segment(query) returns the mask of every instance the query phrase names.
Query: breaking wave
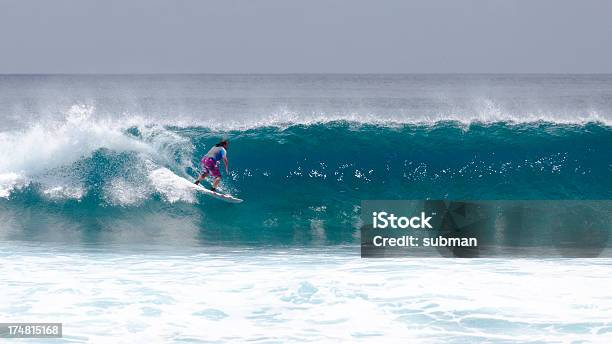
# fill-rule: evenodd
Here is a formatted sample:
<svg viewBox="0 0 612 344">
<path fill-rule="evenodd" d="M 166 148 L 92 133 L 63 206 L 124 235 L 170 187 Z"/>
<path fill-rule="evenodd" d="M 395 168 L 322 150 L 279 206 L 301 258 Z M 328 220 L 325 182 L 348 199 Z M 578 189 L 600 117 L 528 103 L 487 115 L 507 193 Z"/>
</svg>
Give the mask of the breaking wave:
<svg viewBox="0 0 612 344">
<path fill-rule="evenodd" d="M 22 236 L 24 229 L 36 227 L 38 234 L 61 227 L 63 231 L 96 230 L 106 231 L 119 228 L 140 228 L 144 231 L 162 224 L 202 232 L 201 240 L 260 241 L 269 236 L 279 242 L 352 242 L 359 224 L 358 216 L 360 200 L 369 199 L 609 199 L 612 195 L 612 161 L 608 151 L 612 144 L 612 128 L 600 122 L 573 124 L 536 121 L 519 123 L 505 121 L 461 123 L 456 121 L 439 121 L 427 124 L 363 122 L 344 120 L 315 121 L 308 124 L 263 125 L 248 129 L 221 130 L 202 126 L 182 126 L 148 123 L 137 118 L 106 120 L 92 118 L 92 108 L 75 105 L 63 121 L 41 122 L 22 130 L 10 130 L 0 133 L 0 214 L 4 236 Z M 224 178 L 222 189 L 246 200 L 242 205 L 228 205 L 206 197 L 184 185 L 196 175 L 199 158 L 221 137 L 230 138 L 230 175 Z"/>
</svg>

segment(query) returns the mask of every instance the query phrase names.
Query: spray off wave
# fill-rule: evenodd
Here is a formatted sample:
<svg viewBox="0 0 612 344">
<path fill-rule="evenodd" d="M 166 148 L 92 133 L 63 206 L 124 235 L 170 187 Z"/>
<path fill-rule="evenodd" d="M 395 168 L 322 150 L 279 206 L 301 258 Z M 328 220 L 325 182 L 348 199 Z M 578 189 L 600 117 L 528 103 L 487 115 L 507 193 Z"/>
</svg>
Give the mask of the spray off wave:
<svg viewBox="0 0 612 344">
<path fill-rule="evenodd" d="M 165 159 L 168 146 L 182 143 L 181 138 L 168 131 L 150 127 L 141 138 L 137 139 L 127 134 L 125 124 L 110 120 L 101 120 L 92 118 L 93 109 L 82 106 L 73 106 L 67 115 L 65 121 L 45 123 L 37 123 L 27 129 L 0 133 L 0 197 L 9 197 L 11 193 L 24 188 L 34 183 L 41 194 L 51 199 L 75 198 L 79 199 L 86 194 L 87 175 L 83 174 L 83 163 L 104 151 L 114 154 L 130 154 L 140 157 L 139 164 L 151 165 L 151 158 Z M 117 179 L 110 183 L 120 184 L 121 180 Z"/>
</svg>

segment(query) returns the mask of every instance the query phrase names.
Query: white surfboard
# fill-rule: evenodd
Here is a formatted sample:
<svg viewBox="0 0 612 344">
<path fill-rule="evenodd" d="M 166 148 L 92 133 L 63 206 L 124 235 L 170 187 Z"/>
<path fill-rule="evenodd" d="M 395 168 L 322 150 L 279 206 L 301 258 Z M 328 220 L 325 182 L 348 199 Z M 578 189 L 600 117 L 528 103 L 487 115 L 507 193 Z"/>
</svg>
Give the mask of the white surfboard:
<svg viewBox="0 0 612 344">
<path fill-rule="evenodd" d="M 240 203 L 244 201 L 231 195 L 212 191 L 200 185 L 197 185 L 190 181 L 175 174 L 167 168 L 163 167 L 152 171 L 149 175 L 151 182 L 159 192 L 165 195 L 172 202 L 179 200 L 184 200 L 193 201 L 193 191 L 200 192 L 208 196 L 230 203 Z"/>
<path fill-rule="evenodd" d="M 239 203 L 243 202 L 243 200 L 228 194 L 224 194 L 207 189 L 204 186 L 200 185 L 193 184 L 199 192 L 201 192 L 207 195 L 220 200 L 231 203 Z"/>
</svg>

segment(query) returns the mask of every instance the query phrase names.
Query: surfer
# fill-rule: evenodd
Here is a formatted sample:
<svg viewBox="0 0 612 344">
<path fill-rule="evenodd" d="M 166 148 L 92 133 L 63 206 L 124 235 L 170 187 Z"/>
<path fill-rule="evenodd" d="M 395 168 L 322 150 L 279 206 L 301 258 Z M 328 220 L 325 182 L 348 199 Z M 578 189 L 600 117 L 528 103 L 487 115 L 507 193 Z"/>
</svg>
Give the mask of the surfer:
<svg viewBox="0 0 612 344">
<path fill-rule="evenodd" d="M 220 161 L 222 160 L 225 167 L 226 173 L 229 173 L 228 164 L 229 164 L 227 156 L 228 140 L 222 140 L 209 150 L 207 154 L 202 157 L 200 164 L 202 171 L 198 179 L 194 182 L 196 185 L 200 184 L 200 181 L 204 179 L 209 175 L 214 178 L 211 190 L 215 191 L 221 179 L 221 175 L 219 167 Z"/>
</svg>

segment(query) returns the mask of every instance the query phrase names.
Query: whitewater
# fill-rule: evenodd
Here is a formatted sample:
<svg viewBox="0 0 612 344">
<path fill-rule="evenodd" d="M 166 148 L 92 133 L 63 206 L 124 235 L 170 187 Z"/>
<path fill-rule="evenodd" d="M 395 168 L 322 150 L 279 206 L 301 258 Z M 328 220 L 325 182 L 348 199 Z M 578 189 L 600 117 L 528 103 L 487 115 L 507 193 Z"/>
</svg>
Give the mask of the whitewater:
<svg viewBox="0 0 612 344">
<path fill-rule="evenodd" d="M 359 259 L 360 202 L 369 199 L 533 200 L 609 200 L 612 195 L 612 75 L 105 75 L 4 75 L 0 77 L 0 276 L 0 318 L 12 321 L 64 322 L 65 342 L 299 342 L 372 341 L 487 342 L 534 341 L 538 342 L 609 341 L 611 332 L 610 260 L 513 260 Z M 230 174 L 224 177 L 221 189 L 246 200 L 243 204 L 230 206 L 180 186 L 197 175 L 199 158 L 221 138 L 229 139 Z M 576 295 L 574 291 L 587 285 L 590 292 Z"/>
</svg>

